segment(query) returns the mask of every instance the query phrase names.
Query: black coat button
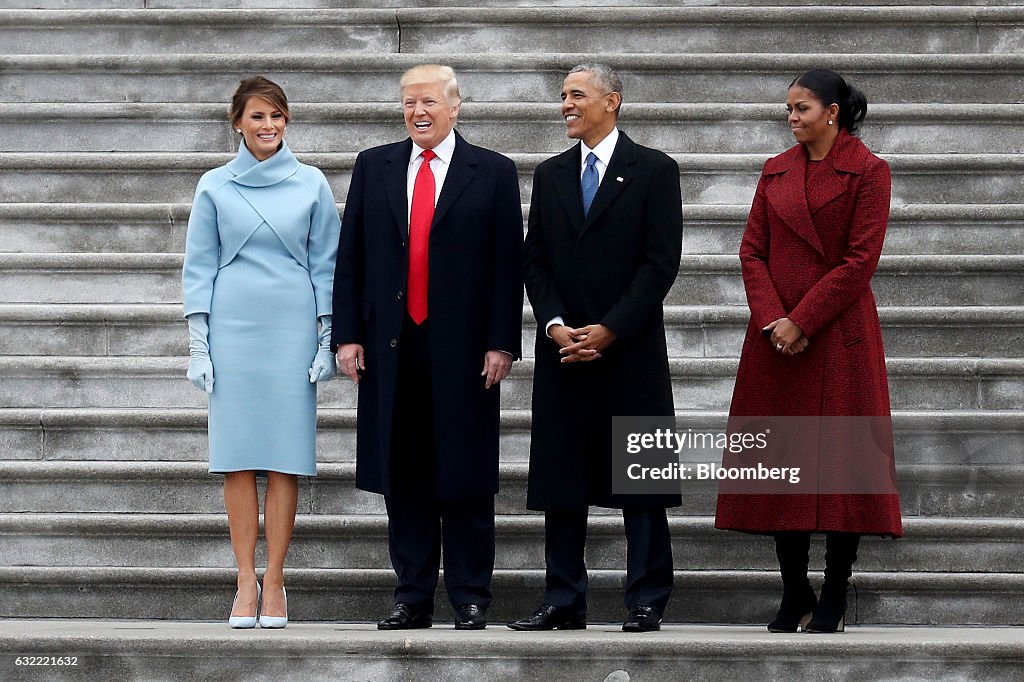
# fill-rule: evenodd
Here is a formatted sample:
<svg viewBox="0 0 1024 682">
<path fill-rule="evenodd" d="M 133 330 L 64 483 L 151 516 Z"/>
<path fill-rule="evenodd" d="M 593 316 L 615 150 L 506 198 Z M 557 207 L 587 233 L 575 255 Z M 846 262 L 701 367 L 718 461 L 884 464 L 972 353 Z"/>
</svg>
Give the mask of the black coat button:
<svg viewBox="0 0 1024 682">
<path fill-rule="evenodd" d="M 398 344 L 397 339 L 391 339 L 389 343 L 390 347 L 393 348 L 397 347 Z"/>
</svg>

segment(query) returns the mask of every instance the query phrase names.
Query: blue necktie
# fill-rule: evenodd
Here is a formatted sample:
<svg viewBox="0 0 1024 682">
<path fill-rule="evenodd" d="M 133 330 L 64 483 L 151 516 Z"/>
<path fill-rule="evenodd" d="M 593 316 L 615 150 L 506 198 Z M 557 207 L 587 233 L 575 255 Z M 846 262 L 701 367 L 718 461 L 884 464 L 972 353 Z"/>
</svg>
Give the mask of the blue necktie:
<svg viewBox="0 0 1024 682">
<path fill-rule="evenodd" d="M 595 165 L 597 158 L 595 154 L 591 151 L 586 158 L 586 167 L 582 175 L 581 184 L 583 207 L 585 217 L 589 212 L 590 208 L 597 191 L 599 183 L 599 175 Z"/>
</svg>

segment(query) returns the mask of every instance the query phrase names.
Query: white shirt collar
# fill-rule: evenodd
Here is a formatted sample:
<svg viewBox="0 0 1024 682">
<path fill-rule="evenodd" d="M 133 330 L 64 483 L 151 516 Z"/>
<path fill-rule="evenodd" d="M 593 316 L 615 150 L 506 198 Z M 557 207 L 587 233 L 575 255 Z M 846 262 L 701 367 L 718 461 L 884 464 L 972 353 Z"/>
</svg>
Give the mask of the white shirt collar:
<svg viewBox="0 0 1024 682">
<path fill-rule="evenodd" d="M 593 152 L 604 165 L 607 169 L 619 137 L 619 132 L 616 125 L 611 132 L 591 150 L 581 139 L 581 171 L 586 165 L 586 160 L 589 153 Z"/>
<path fill-rule="evenodd" d="M 455 149 L 456 139 L 454 127 L 446 137 L 433 150 L 439 159 L 449 166 Z M 416 160 L 425 149 L 413 142 L 410 160 L 410 164 Z"/>
</svg>

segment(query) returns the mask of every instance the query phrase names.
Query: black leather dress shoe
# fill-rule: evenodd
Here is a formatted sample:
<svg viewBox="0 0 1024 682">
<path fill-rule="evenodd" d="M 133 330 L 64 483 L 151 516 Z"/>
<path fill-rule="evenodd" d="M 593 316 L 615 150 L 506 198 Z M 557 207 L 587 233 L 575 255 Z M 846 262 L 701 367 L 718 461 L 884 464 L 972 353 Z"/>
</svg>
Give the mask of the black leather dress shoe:
<svg viewBox="0 0 1024 682">
<path fill-rule="evenodd" d="M 432 615 L 424 613 L 414 613 L 408 604 L 399 602 L 394 605 L 392 610 L 388 616 L 377 623 L 378 630 L 397 630 L 430 628 L 432 624 Z"/>
<path fill-rule="evenodd" d="M 662 619 L 661 614 L 654 608 L 650 606 L 634 606 L 629 611 L 629 618 L 623 623 L 622 630 L 628 632 L 643 632 L 656 631 L 660 630 Z"/>
<path fill-rule="evenodd" d="M 456 609 L 455 620 L 455 630 L 480 630 L 485 628 L 487 624 L 486 611 L 478 605 L 470 603 L 461 605 Z"/>
<path fill-rule="evenodd" d="M 528 618 L 510 622 L 506 624 L 510 629 L 524 631 L 538 631 L 558 629 L 563 630 L 572 630 L 587 629 L 585 615 L 581 615 L 567 607 L 558 607 L 548 604 L 544 604 Z"/>
</svg>

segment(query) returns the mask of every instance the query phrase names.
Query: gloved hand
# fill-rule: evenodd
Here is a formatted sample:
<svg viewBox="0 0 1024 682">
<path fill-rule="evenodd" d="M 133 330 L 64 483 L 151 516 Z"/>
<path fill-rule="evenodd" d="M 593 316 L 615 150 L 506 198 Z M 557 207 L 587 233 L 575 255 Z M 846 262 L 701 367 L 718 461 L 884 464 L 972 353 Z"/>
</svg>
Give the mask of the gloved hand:
<svg viewBox="0 0 1024 682">
<path fill-rule="evenodd" d="M 199 389 L 212 394 L 214 383 L 213 366 L 210 357 L 208 339 L 209 330 L 207 313 L 194 313 L 187 317 L 190 339 L 189 347 L 190 357 L 187 373 L 187 378 Z"/>
<path fill-rule="evenodd" d="M 320 329 L 318 340 L 319 347 L 309 370 L 310 383 L 315 383 L 328 381 L 335 376 L 337 369 L 335 357 L 330 348 L 332 324 L 332 316 L 326 315 L 318 317 Z"/>
</svg>

